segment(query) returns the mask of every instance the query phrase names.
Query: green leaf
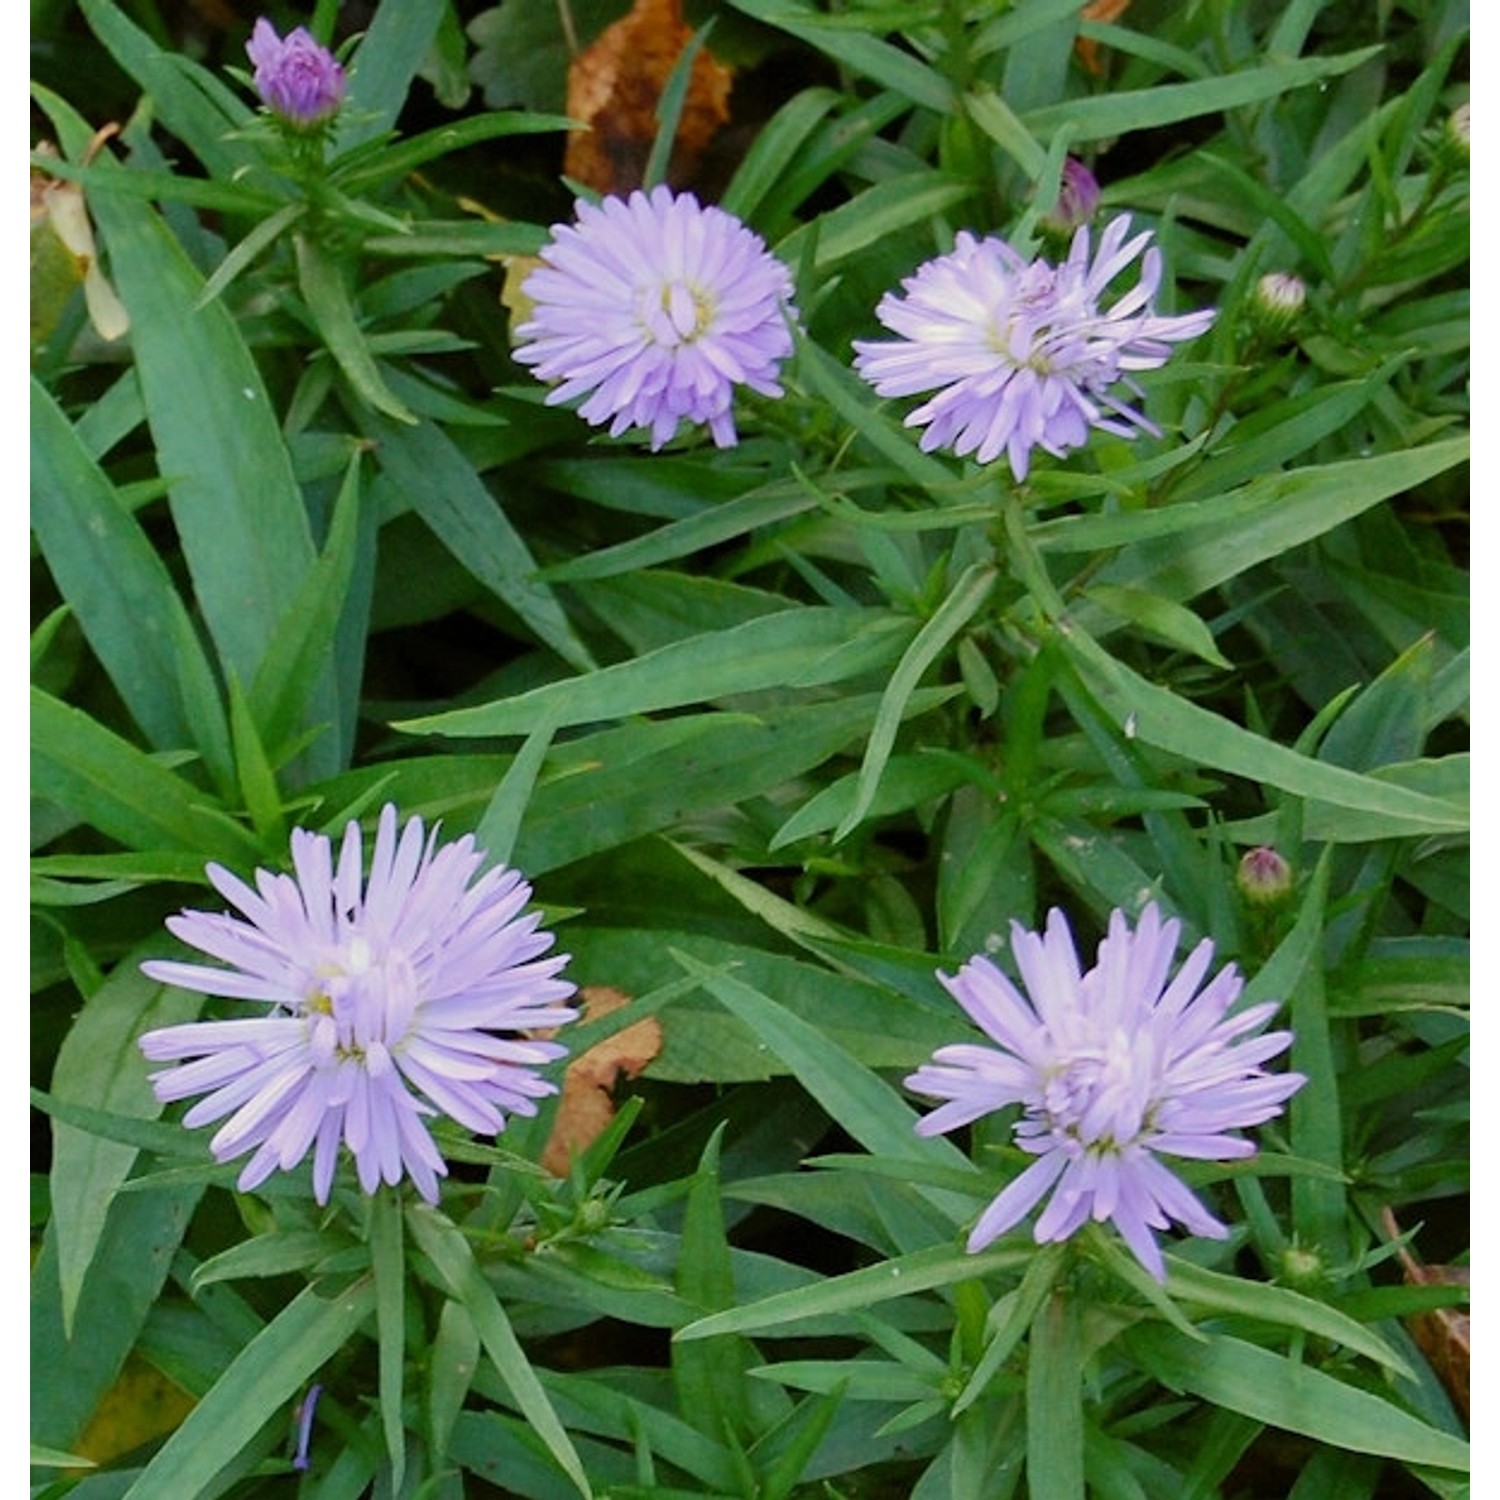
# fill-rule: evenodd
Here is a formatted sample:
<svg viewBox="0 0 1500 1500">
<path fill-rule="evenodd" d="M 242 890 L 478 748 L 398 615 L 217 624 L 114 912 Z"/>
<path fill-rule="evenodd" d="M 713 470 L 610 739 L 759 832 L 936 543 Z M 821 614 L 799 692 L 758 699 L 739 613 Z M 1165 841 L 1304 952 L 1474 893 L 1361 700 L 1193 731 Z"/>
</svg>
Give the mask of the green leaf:
<svg viewBox="0 0 1500 1500">
<path fill-rule="evenodd" d="M 33 688 L 31 706 L 33 790 L 120 843 L 143 852 L 184 851 L 230 864 L 254 863 L 261 852 L 259 845 L 242 827 L 213 805 L 205 794 L 83 712 Z"/>
<path fill-rule="evenodd" d="M 1135 1327 L 1120 1336 L 1124 1347 L 1143 1369 L 1170 1390 L 1186 1391 L 1231 1411 L 1336 1448 L 1384 1456 L 1401 1462 L 1468 1471 L 1469 1444 L 1434 1428 L 1390 1402 L 1350 1385 L 1305 1364 L 1230 1337 L 1212 1336 L 1202 1344 L 1160 1325 Z"/>
<path fill-rule="evenodd" d="M 1027 1331 L 1037 1320 L 1044 1304 L 1052 1294 L 1067 1253 L 1066 1244 L 1054 1242 L 1038 1248 L 1018 1286 L 997 1300 L 986 1317 L 984 1351 L 952 1409 L 955 1418 L 970 1407 L 984 1392 Z"/>
<path fill-rule="evenodd" d="M 903 811 L 944 796 L 968 780 L 962 758 L 919 751 L 913 754 L 893 756 L 888 760 L 867 813 L 876 816 Z M 841 777 L 805 802 L 776 832 L 767 846 L 770 851 L 835 828 L 847 817 L 854 806 L 859 779 L 857 773 Z"/>
<path fill-rule="evenodd" d="M 1468 439 L 1453 439 L 1408 450 L 1280 473 L 1266 474 L 1227 494 L 1114 516 L 1094 516 L 1044 523 L 1028 532 L 1042 552 L 1096 552 L 1116 546 L 1127 549 L 1099 574 L 1102 582 L 1145 589 L 1183 602 L 1327 532 L 1385 500 L 1414 488 L 1468 458 Z"/>
<path fill-rule="evenodd" d="M 719 1146 L 724 1130 L 721 1124 L 705 1148 L 688 1194 L 675 1279 L 677 1294 L 700 1314 L 721 1311 L 735 1305 L 735 1291 L 720 1195 Z M 727 1434 L 745 1435 L 751 1404 L 744 1377 L 755 1352 L 743 1339 L 727 1337 L 690 1343 L 674 1343 L 671 1350 L 671 1372 L 679 1410 L 706 1436 L 721 1442 Z"/>
<path fill-rule="evenodd" d="M 1231 670 L 1231 665 L 1219 650 L 1210 631 L 1201 618 L 1183 606 L 1150 591 L 1121 587 L 1103 582 L 1095 582 L 1084 590 L 1084 596 L 1144 633 L 1180 650 L 1184 650 L 1224 670 Z"/>
<path fill-rule="evenodd" d="M 136 722 L 156 748 L 216 748 L 225 737 L 221 711 L 218 725 L 194 723 L 179 687 L 179 660 L 196 652 L 201 672 L 212 675 L 184 607 L 157 552 L 48 392 L 33 380 L 31 391 L 31 523 L 54 580 Z"/>
<path fill-rule="evenodd" d="M 794 265 L 813 234 L 813 263 L 823 273 L 851 257 L 861 254 L 900 231 L 939 215 L 972 196 L 974 186 L 969 181 L 926 170 L 878 183 L 821 216 L 815 223 L 788 236 L 778 247 L 778 254 Z"/>
<path fill-rule="evenodd" d="M 882 411 L 882 403 L 856 374 L 813 341 L 799 340 L 797 367 L 811 394 L 827 403 L 833 411 L 851 425 L 872 448 L 940 503 L 957 488 L 957 478 L 944 462 L 920 450 L 905 431 Z"/>
<path fill-rule="evenodd" d="M 697 976 L 706 990 L 753 1031 L 772 1052 L 781 1058 L 821 1107 L 867 1150 L 883 1155 L 961 1167 L 967 1160 L 947 1139 L 917 1137 L 914 1128 L 918 1116 L 887 1083 L 813 1025 L 739 979 L 710 967 L 675 948 L 672 956 L 688 972 Z M 932 1202 L 963 1214 L 970 1207 L 947 1192 L 931 1192 Z"/>
<path fill-rule="evenodd" d="M 254 120 L 252 108 L 229 91 L 220 80 L 182 55 L 164 48 L 126 17 L 111 0 L 79 0 L 87 24 L 126 73 L 151 97 L 153 112 L 161 125 L 185 142 L 218 182 L 230 182 L 238 171 L 258 161 L 257 148 L 237 134 Z"/>
<path fill-rule="evenodd" d="M 642 187 L 648 192 L 665 182 L 695 62 L 718 18 L 710 16 L 703 24 L 693 29 L 674 62 L 658 98 L 655 113 L 657 128 L 643 172 Z"/>
<path fill-rule="evenodd" d="M 1323 764 L 1254 733 L 1149 681 L 1114 659 L 1080 630 L 1071 626 L 1060 633 L 1067 654 L 1102 707 L 1134 738 L 1184 757 L 1192 765 L 1224 771 L 1336 808 L 1379 815 L 1376 824 L 1384 837 L 1465 832 L 1469 824 L 1467 807 L 1445 798 L 1424 795 L 1378 779 Z"/>
<path fill-rule="evenodd" d="M 1380 47 L 1371 47 L 1329 58 L 1317 57 L 1276 62 L 1201 81 L 1158 85 L 1149 89 L 1114 91 L 1051 105 L 1026 113 L 1024 123 L 1038 139 L 1049 139 L 1058 128 L 1070 128 L 1074 143 L 1084 143 L 1174 124 L 1271 100 L 1281 95 L 1354 70 L 1380 53 Z"/>
<path fill-rule="evenodd" d="M 281 799 L 275 773 L 243 692 L 236 681 L 231 679 L 229 692 L 231 737 L 239 789 L 246 813 L 257 835 L 267 849 L 277 847 L 284 843 L 286 833 Z"/>
<path fill-rule="evenodd" d="M 370 1261 L 374 1284 L 378 1358 L 379 1403 L 386 1448 L 391 1464 L 391 1489 L 400 1494 L 406 1461 L 405 1432 L 403 1417 L 403 1381 L 405 1361 L 405 1300 L 406 1272 L 403 1246 L 401 1209 L 397 1189 L 383 1187 L 370 1199 L 369 1238 Z"/>
<path fill-rule="evenodd" d="M 342 192 L 353 194 L 368 193 L 372 187 L 409 174 L 432 159 L 461 151 L 494 139 L 520 135 L 559 132 L 576 128 L 576 123 L 565 116 L 515 111 L 501 111 L 469 116 L 424 132 L 410 139 L 378 149 L 373 155 L 361 155 L 357 161 L 345 157 L 336 162 L 330 176 Z"/>
<path fill-rule="evenodd" d="M 730 541 L 815 508 L 820 502 L 797 485 L 780 482 L 757 487 L 745 494 L 631 540 L 581 556 L 548 568 L 541 575 L 548 580 L 574 582 L 616 576 L 660 565 Z"/>
<path fill-rule="evenodd" d="M 1085 1493 L 1083 1395 L 1083 1352 L 1076 1295 L 1057 1289 L 1043 1304 L 1032 1324 L 1028 1348 L 1026 1387 L 1027 1442 L 1026 1447 L 1026 1473 L 1030 1500 L 1083 1500 Z"/>
<path fill-rule="evenodd" d="M 341 627 L 357 626 L 362 655 L 368 602 L 358 586 L 362 560 L 374 551 L 376 519 L 360 490 L 358 453 L 351 455 L 333 511 L 325 546 L 281 617 L 247 696 L 251 715 L 274 764 L 281 765 L 313 713 L 314 695 L 339 653 Z M 339 765 L 344 763 L 357 707 L 358 681 L 335 684 L 342 704 L 338 719 L 324 731 L 338 742 Z"/>
<path fill-rule="evenodd" d="M 909 101 L 940 113 L 952 112 L 956 100 L 952 87 L 942 74 L 918 60 L 910 52 L 850 27 L 831 25 L 823 14 L 792 0 L 733 0 L 735 8 L 766 24 L 782 29 L 824 52 L 842 67 L 847 67 L 905 96 Z"/>
<path fill-rule="evenodd" d="M 478 1363 L 480 1342 L 470 1314 L 460 1302 L 445 1301 L 438 1319 L 437 1330 L 428 1354 L 426 1406 L 427 1430 L 430 1452 L 447 1455 L 451 1436 L 467 1398 Z"/>
<path fill-rule="evenodd" d="M 336 122 L 335 155 L 341 155 L 363 143 L 379 137 L 392 128 L 406 100 L 408 89 L 427 57 L 445 10 L 444 0 L 403 0 L 398 4 L 378 4 L 373 19 L 352 62 L 347 97 Z"/>
<path fill-rule="evenodd" d="M 785 174 L 789 162 L 796 158 L 800 148 L 814 129 L 840 102 L 842 96 L 827 87 L 811 87 L 803 90 L 786 102 L 769 121 L 759 127 L 751 144 L 719 201 L 720 208 L 753 225 L 757 208 Z"/>
<path fill-rule="evenodd" d="M 999 575 L 992 564 L 975 563 L 962 574 L 939 609 L 925 622 L 902 656 L 883 695 L 860 771 L 854 803 L 835 832 L 835 841 L 841 840 L 859 824 L 871 805 L 909 700 L 922 676 L 952 639 L 978 614 L 993 589 Z"/>
<path fill-rule="evenodd" d="M 508 862 L 533 795 L 537 778 L 552 742 L 556 726 L 545 719 L 531 733 L 511 763 L 490 801 L 475 832 L 476 845 L 485 853 L 487 865 L 502 865 Z"/>
<path fill-rule="evenodd" d="M 523 538 L 505 514 L 503 492 L 497 500 L 446 433 L 427 420 L 414 427 L 399 426 L 372 413 L 364 419 L 386 481 L 417 513 L 453 556 L 544 642 L 576 669 L 585 670 L 593 665 L 591 654 L 575 633 L 556 597 L 536 576 L 537 566 Z"/>
<path fill-rule="evenodd" d="M 373 1280 L 367 1277 L 334 1295 L 317 1286 L 307 1287 L 246 1346 L 130 1486 L 123 1500 L 177 1500 L 204 1492 L 216 1477 L 256 1436 L 265 1424 L 275 1419 L 321 1367 L 347 1345 L 369 1316 L 376 1302 Z"/>
<path fill-rule="evenodd" d="M 674 1340 L 704 1339 L 726 1333 L 765 1332 L 809 1319 L 862 1310 L 899 1297 L 962 1283 L 994 1271 L 1011 1273 L 1026 1266 L 1035 1256 L 1033 1247 L 986 1250 L 973 1255 L 954 1245 L 940 1245 L 767 1297 L 688 1324 L 674 1333 Z"/>
<path fill-rule="evenodd" d="M 1309 882 L 1294 927 L 1248 988 L 1247 1001 L 1263 991 L 1270 969 L 1285 983 L 1279 997 L 1285 996 L 1294 1037 L 1289 1064 L 1309 1081 L 1293 1095 L 1287 1107 L 1293 1153 L 1341 1172 L 1344 1164 L 1343 1123 L 1340 1105 L 1339 1070 L 1325 997 L 1323 951 L 1330 858 L 1325 852 Z M 1335 1260 L 1345 1254 L 1347 1201 L 1343 1182 L 1320 1176 L 1297 1176 L 1291 1184 L 1293 1222 L 1303 1243 L 1314 1246 Z"/>
<path fill-rule="evenodd" d="M 335 1243 L 316 1230 L 284 1230 L 263 1234 L 237 1244 L 198 1264 L 193 1273 L 190 1285 L 194 1294 L 206 1287 L 223 1282 L 241 1279 L 280 1276 L 295 1272 L 305 1272 L 327 1256 Z"/>
<path fill-rule="evenodd" d="M 202 1189 L 197 1186 L 148 1193 L 119 1195 L 114 1200 L 75 1306 L 74 1327 L 82 1336 L 68 1338 L 63 1329 L 55 1226 L 49 1227 L 31 1274 L 29 1333 L 30 1345 L 30 1420 L 32 1440 L 64 1449 L 77 1443 L 95 1409 L 113 1383 L 159 1296 Z"/>
<path fill-rule="evenodd" d="M 281 616 L 314 559 L 311 533 L 287 449 L 260 374 L 229 311 L 218 301 L 198 307 L 203 281 L 163 222 L 146 206 L 99 195 L 92 205 L 105 233 L 118 290 L 132 316 L 132 342 L 160 472 L 168 484 L 173 519 L 193 580 L 196 597 L 226 669 L 245 683 L 252 682 Z"/>
<path fill-rule="evenodd" d="M 342 270 L 319 242 L 306 235 L 296 235 L 298 283 L 318 333 L 357 395 L 377 410 L 404 423 L 415 424 L 418 418 L 391 392 L 380 373 L 359 324 Z"/>
<path fill-rule="evenodd" d="M 135 1043 L 144 1031 L 189 1020 L 198 1012 L 201 997 L 157 984 L 139 972 L 137 952 L 121 961 L 101 988 L 89 997 L 59 1048 L 53 1069 L 52 1088 L 59 1101 L 84 1103 L 106 1111 L 147 1120 L 157 1120 L 162 1110 L 147 1081 L 147 1066 Z M 52 1226 L 56 1236 L 63 1327 L 71 1337 L 78 1300 L 104 1230 L 110 1206 L 136 1158 L 136 1148 L 87 1133 L 60 1120 L 54 1121 L 51 1178 Z"/>
<path fill-rule="evenodd" d="M 1371 1359 L 1404 1378 L 1412 1377 L 1406 1362 L 1370 1328 L 1327 1303 L 1282 1287 L 1272 1286 L 1210 1271 L 1182 1258 L 1168 1254 L 1168 1292 L 1179 1301 L 1210 1312 L 1249 1318 L 1261 1323 L 1291 1327 L 1340 1344 Z"/>
<path fill-rule="evenodd" d="M 973 92 L 965 101 L 965 112 L 981 130 L 1014 160 L 1031 181 L 1037 181 L 1046 164 L 1047 152 L 1000 94 L 987 86 Z"/>
<path fill-rule="evenodd" d="M 509 1319 L 475 1261 L 469 1245 L 457 1228 L 435 1209 L 415 1205 L 407 1210 L 407 1225 L 416 1244 L 428 1258 L 446 1283 L 448 1291 L 466 1310 L 495 1369 L 527 1421 L 585 1500 L 593 1494 L 578 1456 L 513 1331 Z"/>
<path fill-rule="evenodd" d="M 879 668 L 898 654 L 909 623 L 877 609 L 805 607 L 784 610 L 723 631 L 689 637 L 629 661 L 543 686 L 497 702 L 398 724 L 404 732 L 475 736 L 529 733 L 546 716 L 560 726 L 603 721 L 719 699 L 734 694 L 772 689 L 814 687 L 845 680 Z"/>
</svg>

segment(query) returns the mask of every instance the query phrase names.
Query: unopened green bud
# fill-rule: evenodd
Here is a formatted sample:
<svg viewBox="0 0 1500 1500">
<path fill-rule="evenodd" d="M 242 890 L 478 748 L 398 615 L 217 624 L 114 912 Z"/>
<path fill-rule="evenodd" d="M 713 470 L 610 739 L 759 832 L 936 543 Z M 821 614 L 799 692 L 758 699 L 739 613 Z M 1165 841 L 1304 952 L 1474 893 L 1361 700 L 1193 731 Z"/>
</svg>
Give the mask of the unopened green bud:
<svg viewBox="0 0 1500 1500">
<path fill-rule="evenodd" d="M 1293 887 L 1293 875 L 1290 865 L 1275 849 L 1268 846 L 1261 846 L 1247 852 L 1241 859 L 1236 876 L 1236 885 L 1243 899 L 1252 907 L 1265 907 L 1279 905 L 1290 895 Z"/>
<path fill-rule="evenodd" d="M 598 1198 L 589 1198 L 579 1206 L 575 1221 L 576 1228 L 583 1234 L 592 1234 L 601 1232 L 609 1226 L 611 1216 L 610 1205 Z"/>
<path fill-rule="evenodd" d="M 1291 1288 L 1307 1290 L 1314 1288 L 1324 1279 L 1326 1268 L 1322 1256 L 1315 1250 L 1293 1244 L 1286 1247 L 1281 1253 L 1279 1279 Z"/>
</svg>

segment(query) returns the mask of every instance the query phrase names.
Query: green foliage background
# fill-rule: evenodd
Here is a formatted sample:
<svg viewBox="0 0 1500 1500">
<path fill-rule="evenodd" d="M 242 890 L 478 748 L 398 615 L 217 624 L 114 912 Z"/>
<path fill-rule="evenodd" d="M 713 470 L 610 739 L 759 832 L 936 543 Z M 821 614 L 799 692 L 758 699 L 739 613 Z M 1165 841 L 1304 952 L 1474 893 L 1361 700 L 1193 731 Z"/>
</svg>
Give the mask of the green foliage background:
<svg viewBox="0 0 1500 1500">
<path fill-rule="evenodd" d="M 533 254 L 572 202 L 560 176 L 566 31 L 553 4 L 403 0 L 274 17 L 345 44 L 353 83 L 321 172 L 284 155 L 234 79 L 249 13 L 221 28 L 196 7 L 61 0 L 33 7 L 34 125 L 83 189 L 129 339 L 101 341 L 77 294 L 48 311 L 32 345 L 32 1052 L 39 1125 L 32 1197 L 33 1494 L 54 1497 L 578 1495 L 1179 1497 L 1463 1495 L 1466 1419 L 1401 1320 L 1461 1302 L 1455 1287 L 1403 1285 L 1383 1212 L 1434 1262 L 1467 1261 L 1468 214 L 1466 5 L 1138 1 L 1114 21 L 1082 19 L 1076 0 L 726 0 L 687 7 L 737 74 L 735 127 L 695 186 L 753 226 L 794 271 L 803 325 L 782 401 L 742 400 L 739 447 L 609 441 L 555 407 L 509 356 L 502 259 Z M 198 998 L 145 980 L 138 961 L 172 951 L 162 917 L 205 900 L 203 864 L 282 867 L 291 826 L 334 830 L 392 800 L 527 872 L 581 983 L 621 987 L 633 1004 L 569 1038 L 573 1049 L 655 1014 L 666 1043 L 605 1134 L 560 1182 L 535 1168 L 550 1114 L 487 1143 L 442 1139 L 456 1170 L 441 1209 L 348 1191 L 319 1213 L 296 1173 L 241 1196 L 201 1140 L 159 1115 L 133 1038 L 198 1012 Z M 1229 1242 L 1173 1241 L 1164 1292 L 1101 1230 L 1043 1249 L 1021 1231 L 969 1257 L 961 1233 L 1021 1160 L 1002 1120 L 977 1124 L 967 1145 L 916 1138 L 899 1077 L 964 1030 L 935 976 L 1061 905 L 1090 949 L 1110 911 L 1155 899 L 1247 972 L 1251 998 L 1284 1000 L 1306 1086 L 1250 1164 L 1185 1173 L 1234 1226 Z M 1161 438 L 1096 440 L 1017 486 L 1006 471 L 928 454 L 848 365 L 880 295 L 965 228 L 1057 255 L 1042 221 L 1070 153 L 1161 243 L 1168 309 L 1217 306 L 1214 330 L 1142 382 Z M 158 1430 L 101 1435 L 105 1399 L 144 1372 L 187 1397 Z M 1270 843 L 1297 879 L 1280 908 L 1247 906 L 1234 881 L 1241 852 Z M 1271 271 L 1302 277 L 1309 298 L 1290 328 L 1258 309 L 1257 280 Z M 320 1382 L 312 1469 L 290 1467 L 295 1405 Z M 624 7 L 573 1 L 583 41 Z"/>
</svg>

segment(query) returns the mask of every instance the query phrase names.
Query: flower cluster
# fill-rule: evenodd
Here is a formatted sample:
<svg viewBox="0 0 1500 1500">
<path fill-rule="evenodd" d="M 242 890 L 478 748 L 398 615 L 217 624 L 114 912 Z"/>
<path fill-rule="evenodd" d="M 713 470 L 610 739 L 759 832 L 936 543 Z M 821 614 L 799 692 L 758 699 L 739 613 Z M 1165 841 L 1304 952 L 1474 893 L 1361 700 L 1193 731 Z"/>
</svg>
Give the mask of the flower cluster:
<svg viewBox="0 0 1500 1500">
<path fill-rule="evenodd" d="M 904 295 L 886 294 L 875 311 L 880 323 L 901 337 L 894 341 L 855 341 L 857 371 L 884 397 L 936 392 L 906 418 L 906 425 L 926 427 L 919 444 L 925 451 L 943 446 L 987 464 L 1004 452 L 1018 482 L 1026 477 L 1035 447 L 1060 457 L 1087 441 L 1091 427 L 1128 437 L 1153 426 L 1112 391 L 1121 382 L 1132 390 L 1131 373 L 1158 368 L 1169 358 L 1172 344 L 1199 336 L 1214 322 L 1213 310 L 1163 318 L 1152 310 L 1162 273 L 1160 254 L 1145 231 L 1127 240 L 1131 220 L 1123 215 L 1107 224 L 1092 255 L 1089 228 L 1079 227 L 1063 264 L 1025 259 L 1003 240 L 958 233 L 953 251 L 926 263 L 902 283 Z M 1109 285 L 1139 257 L 1142 263 L 1136 284 L 1105 310 L 1099 305 Z"/>
<path fill-rule="evenodd" d="M 479 874 L 484 858 L 469 835 L 440 848 L 415 816 L 400 830 L 395 807 L 387 805 L 380 816 L 367 879 L 359 823 L 348 823 L 335 861 L 332 840 L 300 828 L 291 835 L 292 875 L 257 871 L 254 889 L 220 866 L 207 867 L 213 886 L 242 916 L 186 911 L 167 921 L 174 935 L 229 967 L 152 960 L 141 966 L 150 978 L 207 994 L 271 1007 L 253 1016 L 170 1026 L 145 1033 L 139 1043 L 148 1061 L 184 1063 L 151 1075 L 155 1094 L 165 1102 L 203 1095 L 183 1119 L 190 1128 L 225 1119 L 210 1144 L 217 1161 L 252 1153 L 238 1183 L 247 1192 L 278 1170 L 292 1170 L 312 1150 L 314 1196 L 327 1202 L 341 1144 L 349 1146 L 364 1192 L 409 1175 L 424 1198 L 435 1202 L 446 1167 L 423 1120 L 439 1113 L 480 1134 L 499 1133 L 508 1114 L 534 1115 L 537 1100 L 556 1089 L 534 1069 L 565 1054 L 566 1048 L 531 1034 L 572 1020 L 577 1012 L 563 1005 L 575 986 L 556 977 L 568 957 L 545 956 L 553 939 L 525 909 L 532 890 L 517 872 L 500 866 Z"/>
<path fill-rule="evenodd" d="M 1296 1073 L 1268 1073 L 1261 1066 L 1290 1046 L 1290 1032 L 1263 1032 L 1278 1006 L 1269 1002 L 1230 1012 L 1243 987 L 1234 965 L 1225 966 L 1200 990 L 1214 955 L 1211 940 L 1202 941 L 1171 977 L 1181 925 L 1148 904 L 1133 932 L 1122 912 L 1113 912 L 1094 967 L 1082 972 L 1066 919 L 1054 909 L 1041 936 L 1012 924 L 1012 950 L 1025 987 L 1025 995 L 986 957 L 974 957 L 955 975 L 938 978 L 994 1045 L 966 1043 L 941 1048 L 905 1082 L 917 1094 L 946 1101 L 916 1124 L 919 1135 L 941 1134 L 1008 1106 L 1021 1106 L 1013 1135 L 1022 1149 L 1037 1157 L 982 1213 L 967 1243 L 976 1252 L 1021 1221 L 1050 1190 L 1052 1196 L 1033 1228 L 1037 1243 L 1067 1239 L 1089 1220 L 1112 1221 L 1138 1260 L 1159 1280 L 1165 1280 L 1164 1262 L 1153 1233 L 1174 1221 L 1197 1235 L 1222 1239 L 1228 1231 L 1158 1157 L 1229 1160 L 1253 1155 L 1252 1143 L 1229 1133 L 1271 1120 L 1306 1079 Z"/>
<path fill-rule="evenodd" d="M 1152 310 L 1163 269 L 1148 231 L 1128 239 L 1128 216 L 1107 225 L 1093 256 L 1087 223 L 1098 203 L 1098 185 L 1085 167 L 1069 159 L 1054 214 L 1058 227 L 1078 227 L 1065 262 L 1027 261 L 1001 239 L 958 234 L 953 252 L 928 262 L 877 307 L 877 316 L 899 341 L 855 341 L 855 368 L 883 396 L 936 392 L 906 422 L 923 427 L 922 449 L 946 447 L 987 464 L 1004 452 L 1017 479 L 1026 477 L 1034 448 L 1062 457 L 1097 428 L 1125 436 L 1157 429 L 1113 391 L 1120 383 L 1138 394 L 1130 374 L 1163 365 L 1175 343 L 1198 336 L 1213 323 L 1213 310 L 1163 317 Z M 725 211 L 662 187 L 577 207 L 577 224 L 558 226 L 520 291 L 532 307 L 516 330 L 515 358 L 550 383 L 549 405 L 583 399 L 579 414 L 616 436 L 631 428 L 647 429 L 656 450 L 686 423 L 706 423 L 719 447 L 738 441 L 731 408 L 737 386 L 779 396 L 778 367 L 791 352 L 792 290 L 789 273 L 754 233 Z M 1111 282 L 1140 258 L 1138 282 L 1105 310 L 1099 304 Z"/>
<path fill-rule="evenodd" d="M 632 427 L 649 429 L 653 450 L 661 447 L 685 423 L 705 423 L 718 446 L 732 446 L 737 440 L 731 400 L 740 384 L 769 397 L 781 395 L 777 368 L 791 352 L 792 288 L 790 274 L 757 236 L 730 214 L 664 187 L 577 206 L 578 224 L 556 226 L 536 268 L 520 288 L 533 307 L 516 331 L 515 357 L 545 381 L 558 381 L 546 398 L 550 405 L 586 396 L 579 415 L 616 436 Z"/>
<path fill-rule="evenodd" d="M 344 69 L 326 48 L 317 43 L 303 27 L 296 27 L 283 39 L 265 17 L 259 18 L 245 47 L 254 68 L 253 82 L 263 102 L 274 115 L 297 130 L 310 131 L 320 128 L 336 115 L 346 97 L 347 81 Z"/>
</svg>

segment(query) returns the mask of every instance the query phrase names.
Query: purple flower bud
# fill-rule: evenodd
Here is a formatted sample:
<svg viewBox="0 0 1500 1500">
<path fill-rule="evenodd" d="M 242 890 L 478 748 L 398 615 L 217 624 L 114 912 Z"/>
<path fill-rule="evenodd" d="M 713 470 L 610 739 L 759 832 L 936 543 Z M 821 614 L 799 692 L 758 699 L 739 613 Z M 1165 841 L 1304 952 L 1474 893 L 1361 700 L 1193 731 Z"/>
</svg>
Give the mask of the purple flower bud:
<svg viewBox="0 0 1500 1500">
<path fill-rule="evenodd" d="M 1242 897 L 1250 906 L 1265 907 L 1280 904 L 1292 892 L 1293 874 L 1288 861 L 1270 846 L 1261 846 L 1247 852 L 1241 859 L 1235 882 Z"/>
<path fill-rule="evenodd" d="M 337 113 L 346 95 L 347 81 L 344 69 L 303 27 L 295 28 L 283 39 L 265 17 L 258 18 L 245 51 L 255 66 L 254 84 L 264 104 L 276 115 L 298 129 L 311 130 L 323 125 Z"/>
<path fill-rule="evenodd" d="M 298 1408 L 298 1441 L 293 1466 L 297 1471 L 306 1471 L 311 1467 L 310 1444 L 314 1412 L 323 1389 L 322 1385 L 314 1383 L 310 1388 Z"/>
<path fill-rule="evenodd" d="M 1045 227 L 1067 234 L 1091 221 L 1097 211 L 1100 200 L 1100 186 L 1091 171 L 1078 160 L 1068 156 L 1063 165 L 1058 198 L 1043 220 Z"/>
</svg>

